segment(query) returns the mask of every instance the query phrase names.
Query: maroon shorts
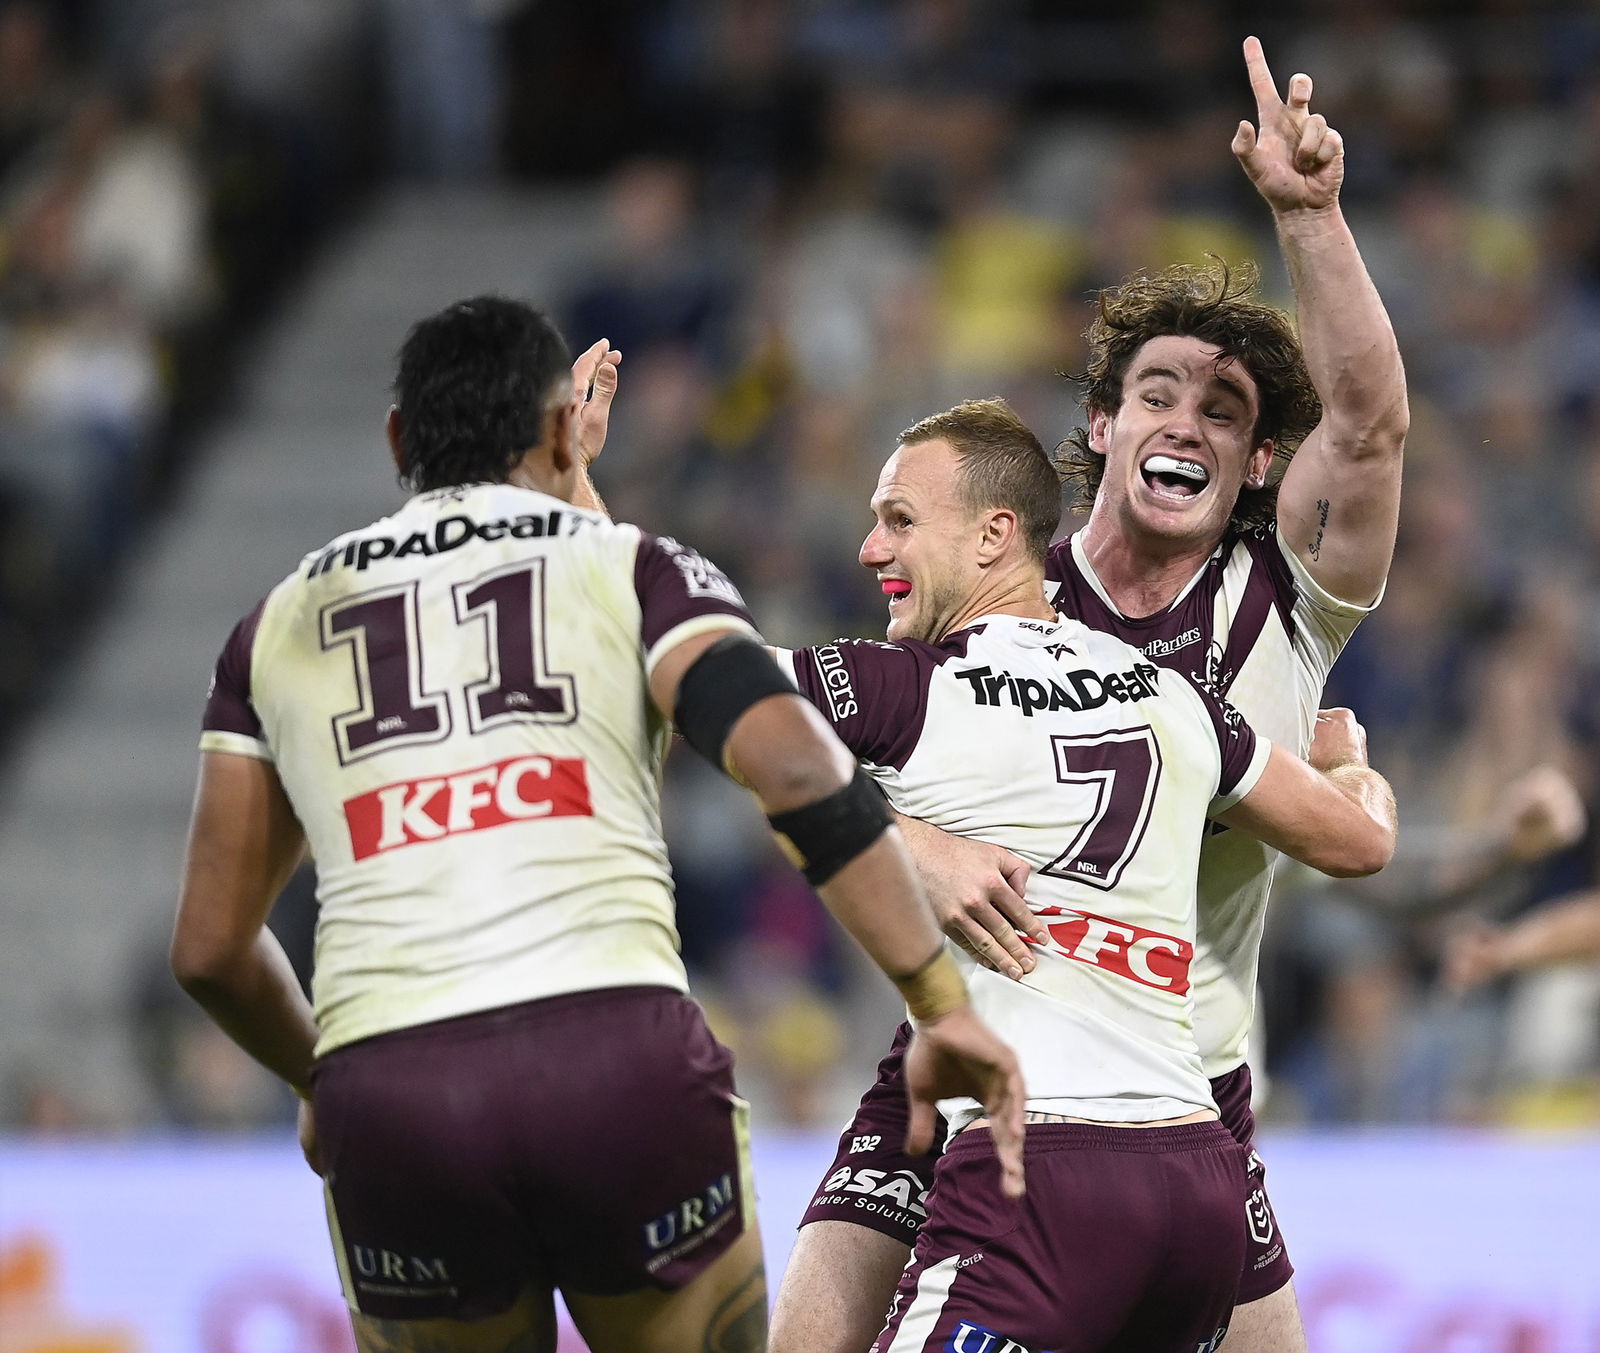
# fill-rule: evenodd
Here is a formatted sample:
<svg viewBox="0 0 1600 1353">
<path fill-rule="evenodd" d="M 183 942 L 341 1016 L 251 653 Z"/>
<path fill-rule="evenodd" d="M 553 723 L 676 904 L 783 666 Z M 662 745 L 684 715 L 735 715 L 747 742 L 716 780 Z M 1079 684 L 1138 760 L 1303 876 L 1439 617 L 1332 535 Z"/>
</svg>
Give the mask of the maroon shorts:
<svg viewBox="0 0 1600 1353">
<path fill-rule="evenodd" d="M 1226 1128 L 1216 1121 L 1136 1130 L 1075 1124 L 1030 1125 L 1026 1130 L 1027 1195 L 1018 1201 L 1002 1197 L 992 1139 L 986 1128 L 956 1135 L 940 1160 L 926 1222 L 898 1287 L 888 1323 L 873 1346 L 874 1353 L 974 1353 L 1002 1349 L 1028 1353 L 1188 1353 L 1215 1349 L 1226 1329 L 1245 1247 L 1237 1216 L 1245 1154 Z"/>
<path fill-rule="evenodd" d="M 933 1150 L 924 1157 L 910 1157 L 904 1151 L 907 1111 L 901 1069 L 910 1034 L 909 1024 L 900 1025 L 888 1055 L 880 1062 L 876 1079 L 861 1100 L 856 1115 L 841 1135 L 835 1156 L 799 1225 L 828 1220 L 848 1221 L 879 1232 L 912 1248 L 926 1214 L 925 1201 L 933 1180 L 944 1128 L 941 1121 Z M 1242 1304 L 1267 1296 L 1288 1283 L 1293 1271 L 1265 1190 L 1264 1168 L 1253 1144 L 1254 1120 L 1250 1105 L 1251 1076 L 1247 1064 L 1210 1082 L 1224 1125 L 1248 1154 L 1249 1170 L 1241 1206 L 1245 1221 L 1246 1259 L 1239 1278 L 1238 1301 Z"/>
<path fill-rule="evenodd" d="M 1245 1262 L 1239 1278 L 1237 1303 L 1242 1305 L 1264 1298 L 1288 1284 L 1295 1270 L 1288 1256 L 1265 1185 L 1265 1167 L 1254 1145 L 1254 1118 L 1251 1106 L 1252 1077 L 1248 1064 L 1242 1064 L 1234 1070 L 1210 1081 L 1222 1122 L 1246 1152 L 1246 1176 L 1244 1205 L 1245 1235 Z"/>
<path fill-rule="evenodd" d="M 675 990 L 642 986 L 575 993 L 400 1030 L 339 1048 L 320 1060 L 312 1076 L 318 1140 L 327 1174 L 330 1227 L 347 1299 L 362 1312 L 384 1318 L 477 1318 L 504 1311 L 530 1283 L 607 1296 L 650 1286 L 670 1290 L 688 1284 L 741 1234 L 751 1217 L 745 1105 L 733 1092 L 730 1054 L 711 1036 L 698 1005 Z"/>
</svg>

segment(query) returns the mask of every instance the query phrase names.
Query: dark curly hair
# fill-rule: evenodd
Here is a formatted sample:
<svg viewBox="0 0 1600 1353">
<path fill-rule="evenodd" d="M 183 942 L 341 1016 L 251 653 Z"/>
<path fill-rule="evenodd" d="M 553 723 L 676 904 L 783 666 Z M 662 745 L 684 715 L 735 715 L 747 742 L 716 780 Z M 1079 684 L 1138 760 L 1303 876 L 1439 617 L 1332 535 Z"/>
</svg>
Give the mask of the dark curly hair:
<svg viewBox="0 0 1600 1353">
<path fill-rule="evenodd" d="M 455 303 L 415 324 L 401 347 L 393 390 L 398 409 L 402 483 L 418 492 L 476 482 L 504 482 L 525 453 L 542 440 L 548 411 L 570 397 L 570 350 L 550 319 L 528 304 L 496 296 L 480 296 Z"/>
<path fill-rule="evenodd" d="M 1273 521 L 1278 481 L 1295 450 L 1320 420 L 1322 409 L 1289 317 L 1257 299 L 1259 276 L 1254 263 L 1234 270 L 1214 256 L 1207 265 L 1174 265 L 1154 274 L 1139 273 L 1097 294 L 1097 313 L 1085 332 L 1090 354 L 1086 372 L 1071 377 L 1086 386 L 1081 402 L 1087 413 L 1115 413 L 1122 403 L 1124 378 L 1135 354 L 1150 339 L 1170 335 L 1197 338 L 1240 362 L 1256 381 L 1261 401 L 1252 444 L 1273 440 L 1275 462 L 1262 489 L 1242 488 L 1228 525 L 1242 532 Z M 1088 428 L 1075 429 L 1057 449 L 1058 472 L 1073 489 L 1077 508 L 1091 505 L 1104 475 L 1105 457 L 1090 448 Z"/>
</svg>

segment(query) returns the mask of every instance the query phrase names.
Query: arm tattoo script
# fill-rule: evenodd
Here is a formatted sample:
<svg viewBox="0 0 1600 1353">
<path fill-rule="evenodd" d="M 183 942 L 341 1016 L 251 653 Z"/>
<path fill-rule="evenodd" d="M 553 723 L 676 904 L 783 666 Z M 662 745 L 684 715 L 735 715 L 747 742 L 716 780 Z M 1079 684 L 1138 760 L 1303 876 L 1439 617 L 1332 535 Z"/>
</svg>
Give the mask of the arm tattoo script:
<svg viewBox="0 0 1600 1353">
<path fill-rule="evenodd" d="M 1314 540 L 1308 545 L 1308 551 L 1313 561 L 1319 561 L 1326 526 L 1328 521 L 1330 509 L 1330 500 L 1320 498 L 1317 502 L 1318 516 L 1318 527 Z"/>
</svg>

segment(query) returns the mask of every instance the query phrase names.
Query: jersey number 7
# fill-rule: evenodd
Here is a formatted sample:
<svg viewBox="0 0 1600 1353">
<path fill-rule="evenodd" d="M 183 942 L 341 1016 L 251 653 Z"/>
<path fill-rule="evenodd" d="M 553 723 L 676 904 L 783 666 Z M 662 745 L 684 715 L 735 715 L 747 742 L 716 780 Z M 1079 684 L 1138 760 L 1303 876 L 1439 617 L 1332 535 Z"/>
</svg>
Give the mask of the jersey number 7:
<svg viewBox="0 0 1600 1353">
<path fill-rule="evenodd" d="M 1089 812 L 1070 846 L 1040 872 L 1051 876 L 1067 878 L 1104 890 L 1114 888 L 1141 843 L 1148 826 L 1162 765 L 1159 746 L 1149 725 L 1078 736 L 1052 735 L 1058 782 L 1091 787 L 1095 795 Z"/>
</svg>

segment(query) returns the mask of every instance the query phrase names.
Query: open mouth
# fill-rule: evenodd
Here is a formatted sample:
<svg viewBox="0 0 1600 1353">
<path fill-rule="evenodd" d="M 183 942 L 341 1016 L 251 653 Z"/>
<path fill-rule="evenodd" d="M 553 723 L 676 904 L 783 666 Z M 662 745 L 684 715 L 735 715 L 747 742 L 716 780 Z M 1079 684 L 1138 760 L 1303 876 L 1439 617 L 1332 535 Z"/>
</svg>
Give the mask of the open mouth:
<svg viewBox="0 0 1600 1353">
<path fill-rule="evenodd" d="M 1178 500 L 1190 499 L 1200 494 L 1209 482 L 1209 473 L 1204 466 L 1194 461 L 1158 453 L 1150 457 L 1141 467 L 1141 474 L 1154 493 L 1162 497 Z"/>
<path fill-rule="evenodd" d="M 882 592 L 888 597 L 888 602 L 891 610 L 901 603 L 912 592 L 912 585 L 908 580 L 888 578 L 880 580 Z"/>
</svg>

